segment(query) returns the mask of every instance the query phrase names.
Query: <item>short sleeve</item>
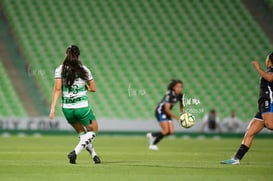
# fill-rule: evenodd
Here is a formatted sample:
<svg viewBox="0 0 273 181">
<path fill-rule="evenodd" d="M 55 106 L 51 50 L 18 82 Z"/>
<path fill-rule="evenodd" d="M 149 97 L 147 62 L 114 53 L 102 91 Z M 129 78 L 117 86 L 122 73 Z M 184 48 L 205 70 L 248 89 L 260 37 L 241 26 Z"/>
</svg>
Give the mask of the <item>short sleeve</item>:
<svg viewBox="0 0 273 181">
<path fill-rule="evenodd" d="M 86 71 L 88 75 L 87 74 L 88 78 L 88 81 L 93 80 L 93 77 L 90 70 L 85 66 L 83 66 Z"/>
<path fill-rule="evenodd" d="M 62 77 L 61 73 L 62 75 L 62 65 L 60 65 L 57 69 L 56 67 L 55 73 L 55 77 L 54 75 L 55 79 L 61 79 Z"/>
<path fill-rule="evenodd" d="M 164 101 L 167 103 L 171 103 L 171 92 L 169 91 L 167 91 L 165 95 Z"/>
</svg>

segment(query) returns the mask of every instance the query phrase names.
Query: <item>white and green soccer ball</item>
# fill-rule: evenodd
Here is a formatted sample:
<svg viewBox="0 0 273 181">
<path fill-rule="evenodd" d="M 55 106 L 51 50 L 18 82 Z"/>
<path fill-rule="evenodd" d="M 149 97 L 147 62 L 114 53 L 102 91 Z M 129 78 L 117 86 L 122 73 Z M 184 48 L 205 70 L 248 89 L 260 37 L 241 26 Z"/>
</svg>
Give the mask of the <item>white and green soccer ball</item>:
<svg viewBox="0 0 273 181">
<path fill-rule="evenodd" d="M 183 113 L 180 117 L 180 122 L 182 127 L 187 128 L 189 128 L 195 125 L 195 117 L 190 113 Z"/>
</svg>

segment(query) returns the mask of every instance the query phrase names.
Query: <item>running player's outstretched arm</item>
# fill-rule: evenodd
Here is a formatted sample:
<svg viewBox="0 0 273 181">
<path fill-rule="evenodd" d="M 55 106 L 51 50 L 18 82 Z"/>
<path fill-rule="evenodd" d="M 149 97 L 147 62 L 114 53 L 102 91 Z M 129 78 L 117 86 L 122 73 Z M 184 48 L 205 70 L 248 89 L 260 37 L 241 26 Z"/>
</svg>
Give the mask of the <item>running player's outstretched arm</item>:
<svg viewBox="0 0 273 181">
<path fill-rule="evenodd" d="M 58 98 L 60 94 L 62 82 L 62 79 L 55 79 L 55 83 L 52 94 L 52 100 L 50 114 L 49 116 L 51 120 L 52 119 L 55 117 L 55 109 Z"/>
<path fill-rule="evenodd" d="M 260 75 L 261 76 L 268 81 L 271 82 L 273 81 L 273 74 L 270 72 L 266 72 L 261 69 L 260 66 L 259 62 L 255 61 L 250 62 L 252 63 L 257 71 Z"/>
<path fill-rule="evenodd" d="M 174 114 L 171 110 L 171 104 L 170 103 L 166 103 L 164 107 L 166 113 L 173 118 L 179 122 L 179 117 Z"/>
<path fill-rule="evenodd" d="M 96 88 L 95 81 L 93 79 L 89 81 L 87 87 L 88 89 L 87 90 L 91 92 L 96 92 Z"/>
</svg>

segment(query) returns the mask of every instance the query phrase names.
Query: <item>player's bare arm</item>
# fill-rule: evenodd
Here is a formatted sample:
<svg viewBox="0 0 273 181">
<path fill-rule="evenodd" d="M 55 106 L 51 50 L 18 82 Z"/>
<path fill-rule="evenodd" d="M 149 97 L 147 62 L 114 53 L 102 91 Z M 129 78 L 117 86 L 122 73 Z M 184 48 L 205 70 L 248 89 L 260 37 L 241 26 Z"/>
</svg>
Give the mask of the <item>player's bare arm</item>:
<svg viewBox="0 0 273 181">
<path fill-rule="evenodd" d="M 250 63 L 252 63 L 257 71 L 260 75 L 262 77 L 268 81 L 271 82 L 273 81 L 273 74 L 270 72 L 268 72 L 268 73 L 261 69 L 260 66 L 259 62 L 257 61 L 253 61 Z"/>
<path fill-rule="evenodd" d="M 171 104 L 167 103 L 166 103 L 164 107 L 165 110 L 167 114 L 179 122 L 179 117 L 171 111 Z"/>
<path fill-rule="evenodd" d="M 89 92 L 96 92 L 96 85 L 94 80 L 91 80 L 88 82 L 87 89 Z"/>
<path fill-rule="evenodd" d="M 55 116 L 55 109 L 57 101 L 61 91 L 62 80 L 60 79 L 55 79 L 55 82 L 52 94 L 52 102 L 51 106 L 50 115 L 49 114 L 50 119 L 53 119 Z"/>
</svg>

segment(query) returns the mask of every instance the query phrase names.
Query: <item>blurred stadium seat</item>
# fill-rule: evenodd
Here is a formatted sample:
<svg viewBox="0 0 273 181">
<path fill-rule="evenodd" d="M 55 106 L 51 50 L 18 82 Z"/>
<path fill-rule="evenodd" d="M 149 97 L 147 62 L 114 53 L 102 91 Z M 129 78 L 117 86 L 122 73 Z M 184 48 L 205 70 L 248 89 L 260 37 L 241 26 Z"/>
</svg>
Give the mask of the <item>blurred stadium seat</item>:
<svg viewBox="0 0 273 181">
<path fill-rule="evenodd" d="M 23 117 L 27 116 L 26 110 L 24 108 L 20 100 L 17 95 L 12 83 L 8 76 L 7 72 L 6 72 L 1 60 L 0 61 L 0 80 L 1 84 L 0 99 L 1 104 L 0 105 L 0 117 L 15 116 L 19 116 Z"/>
<path fill-rule="evenodd" d="M 79 1 L 51 0 L 46 1 L 26 0 L 2 0 L 6 15 L 30 66 L 37 70 L 43 70 L 43 74 L 36 74 L 37 79 L 50 103 L 55 69 L 63 61 L 66 47 L 71 44 L 77 44 L 81 49 L 81 59 L 91 70 L 96 81 L 98 89 L 96 94 L 89 95 L 91 102 L 98 117 L 128 119 L 153 119 L 153 110 L 162 97 L 170 78 L 181 78 L 184 82 L 184 91 L 187 98 L 197 98 L 202 104 L 192 108 L 203 108 L 196 116 L 200 118 L 207 111 L 212 108 L 216 108 L 220 117 L 227 116 L 231 109 L 235 110 L 238 116 L 244 120 L 250 119 L 256 111 L 256 104 L 258 92 L 258 76 L 250 64 L 250 60 L 257 59 L 262 63 L 266 56 L 272 49 L 272 44 L 239 0 L 203 1 L 196 0 L 188 1 L 174 0 L 170 1 L 142 0 L 115 0 L 92 1 L 86 0 Z M 26 114 L 23 111 L 17 114 Z M 60 108 L 57 113 L 61 115 Z"/>
</svg>

